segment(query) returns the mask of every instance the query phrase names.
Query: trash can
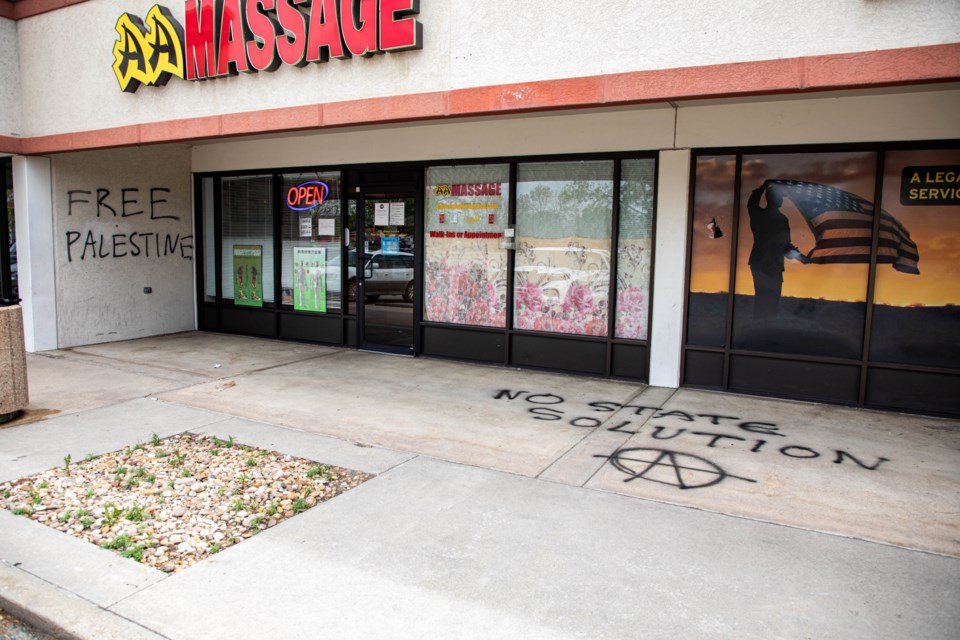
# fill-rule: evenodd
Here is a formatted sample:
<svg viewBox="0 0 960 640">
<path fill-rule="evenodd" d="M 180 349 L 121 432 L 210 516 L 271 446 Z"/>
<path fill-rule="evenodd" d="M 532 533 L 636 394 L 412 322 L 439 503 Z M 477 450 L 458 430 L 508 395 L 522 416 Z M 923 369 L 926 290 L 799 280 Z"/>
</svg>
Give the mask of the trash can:
<svg viewBox="0 0 960 640">
<path fill-rule="evenodd" d="M 26 408 L 29 402 L 26 369 L 26 358 L 23 327 L 22 309 L 19 304 L 6 304 L 0 299 L 0 424 L 13 420 Z"/>
</svg>

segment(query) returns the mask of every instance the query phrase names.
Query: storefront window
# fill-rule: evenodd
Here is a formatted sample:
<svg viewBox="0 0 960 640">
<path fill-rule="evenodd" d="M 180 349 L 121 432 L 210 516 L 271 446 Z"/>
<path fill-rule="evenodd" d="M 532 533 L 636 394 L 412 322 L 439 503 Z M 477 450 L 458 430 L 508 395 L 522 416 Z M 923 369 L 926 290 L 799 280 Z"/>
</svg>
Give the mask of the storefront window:
<svg viewBox="0 0 960 640">
<path fill-rule="evenodd" d="M 225 300 L 232 300 L 236 306 L 254 307 L 273 306 L 274 298 L 274 242 L 271 192 L 272 178 L 268 176 L 222 178 L 222 295 Z"/>
<path fill-rule="evenodd" d="M 0 268 L 0 298 L 15 303 L 19 298 L 17 255 L 15 225 L 12 163 L 9 158 L 0 159 L 0 184 L 4 199 L 3 209 L 0 213 Z"/>
<path fill-rule="evenodd" d="M 509 190 L 509 165 L 434 166 L 427 170 L 424 257 L 424 304 L 423 317 L 425 321 L 479 326 L 504 327 L 506 314 L 507 252 L 500 247 L 508 216 Z"/>
<path fill-rule="evenodd" d="M 699 156 L 696 162 L 696 168 L 693 219 L 691 223 L 690 278 L 688 306 L 687 344 L 703 346 L 724 346 L 726 338 L 726 324 L 732 243 L 736 230 L 733 226 L 736 160 L 734 156 Z"/>
<path fill-rule="evenodd" d="M 619 226 L 617 257 L 616 338 L 643 340 L 647 339 L 654 197 L 655 161 L 651 159 L 623 160 L 621 168 Z"/>
<path fill-rule="evenodd" d="M 281 281 L 283 306 L 301 311 L 322 312 L 341 309 L 342 302 L 341 287 L 341 182 L 339 172 L 305 172 L 282 175 L 280 192 L 281 200 L 282 266 Z"/>
<path fill-rule="evenodd" d="M 3 209 L 0 213 L 0 298 L 13 302 L 19 301 L 20 289 L 17 274 L 17 239 L 16 218 L 13 213 L 13 164 L 9 158 L 2 158 L 0 162 L 0 183 L 3 196 Z"/>
<path fill-rule="evenodd" d="M 741 170 L 740 214 L 733 325 L 733 349 L 859 359 L 862 351 L 876 178 L 876 156 L 875 152 L 744 155 Z"/>
<path fill-rule="evenodd" d="M 924 366 L 956 368 L 960 363 L 960 212 L 960 151 L 954 150 L 887 152 L 885 160 L 881 218 L 869 359 L 880 362 Z"/>
<path fill-rule="evenodd" d="M 586 162 L 531 163 L 519 164 L 517 190 L 517 246 L 515 267 L 514 326 L 518 329 L 595 336 L 607 336 L 613 191 L 613 161 L 591 161 Z"/>
<path fill-rule="evenodd" d="M 203 215 L 204 245 L 203 257 L 204 289 L 204 301 L 209 302 L 216 302 L 216 286 L 215 225 L 214 180 L 211 176 L 201 180 Z"/>
</svg>

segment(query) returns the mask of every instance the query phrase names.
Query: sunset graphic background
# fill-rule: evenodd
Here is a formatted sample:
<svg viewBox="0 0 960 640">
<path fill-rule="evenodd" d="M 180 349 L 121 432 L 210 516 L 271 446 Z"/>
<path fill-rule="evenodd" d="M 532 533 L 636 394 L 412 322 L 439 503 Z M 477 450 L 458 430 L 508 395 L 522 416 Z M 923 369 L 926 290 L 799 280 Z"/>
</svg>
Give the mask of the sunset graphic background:
<svg viewBox="0 0 960 640">
<path fill-rule="evenodd" d="M 898 272 L 888 265 L 878 265 L 874 300 L 876 304 L 906 307 L 960 304 L 960 206 L 904 206 L 899 203 L 901 172 L 905 166 L 942 165 L 960 165 L 960 150 L 939 151 L 891 151 L 886 154 L 881 207 L 905 225 L 919 250 L 919 276 Z M 877 154 L 872 152 L 845 152 L 839 153 L 744 155 L 742 163 L 739 242 L 737 254 L 736 294 L 753 296 L 753 282 L 747 261 L 753 242 L 746 205 L 751 192 L 769 179 L 801 180 L 832 186 L 874 202 Z M 690 290 L 695 293 L 726 293 L 729 287 L 729 262 L 734 240 L 733 217 L 735 158 L 730 156 L 698 157 L 694 207 L 692 261 Z M 866 298 L 869 264 L 807 264 L 786 260 L 782 296 L 836 301 L 863 302 Z M 815 245 L 814 237 L 803 217 L 790 200 L 785 200 L 781 209 L 790 221 L 792 242 L 805 254 Z M 712 239 L 707 226 L 715 218 L 724 233 L 722 238 Z"/>
</svg>

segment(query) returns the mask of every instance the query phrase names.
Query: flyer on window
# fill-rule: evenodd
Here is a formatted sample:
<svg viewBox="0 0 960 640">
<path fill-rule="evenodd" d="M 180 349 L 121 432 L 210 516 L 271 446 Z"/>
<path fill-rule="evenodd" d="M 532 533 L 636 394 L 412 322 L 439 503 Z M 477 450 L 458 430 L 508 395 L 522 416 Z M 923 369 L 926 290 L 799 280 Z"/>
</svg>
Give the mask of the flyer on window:
<svg viewBox="0 0 960 640">
<path fill-rule="evenodd" d="M 234 245 L 233 250 L 234 304 L 238 306 L 262 307 L 263 286 L 262 281 L 262 245 Z"/>
<path fill-rule="evenodd" d="M 299 311 L 326 312 L 326 248 L 320 247 L 294 247 L 294 309 Z"/>
</svg>

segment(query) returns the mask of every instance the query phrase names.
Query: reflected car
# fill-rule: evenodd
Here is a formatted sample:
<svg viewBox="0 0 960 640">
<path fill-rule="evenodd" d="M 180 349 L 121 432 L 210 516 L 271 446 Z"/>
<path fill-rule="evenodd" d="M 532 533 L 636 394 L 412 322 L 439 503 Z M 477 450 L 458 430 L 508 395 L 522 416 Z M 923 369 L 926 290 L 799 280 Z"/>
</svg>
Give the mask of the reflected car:
<svg viewBox="0 0 960 640">
<path fill-rule="evenodd" d="M 375 302 L 382 295 L 400 295 L 405 302 L 412 302 L 414 294 L 414 254 L 405 252 L 385 255 L 380 250 L 363 254 L 364 266 L 365 302 Z M 348 280 L 347 293 L 349 301 L 355 301 L 357 292 L 357 251 L 350 251 L 348 257 Z"/>
</svg>

